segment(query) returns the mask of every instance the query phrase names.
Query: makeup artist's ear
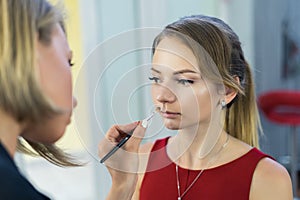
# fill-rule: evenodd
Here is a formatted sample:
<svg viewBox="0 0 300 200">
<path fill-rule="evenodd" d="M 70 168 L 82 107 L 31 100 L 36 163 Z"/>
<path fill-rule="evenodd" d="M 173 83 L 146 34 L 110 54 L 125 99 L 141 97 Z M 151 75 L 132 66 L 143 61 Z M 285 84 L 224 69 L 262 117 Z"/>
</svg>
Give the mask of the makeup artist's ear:
<svg viewBox="0 0 300 200">
<path fill-rule="evenodd" d="M 225 89 L 226 95 L 225 93 L 225 98 L 226 104 L 228 104 L 236 97 L 237 93 L 237 91 L 232 88 L 226 87 Z M 235 76 L 234 78 L 239 85 L 240 85 L 240 81 L 238 76 Z"/>
</svg>

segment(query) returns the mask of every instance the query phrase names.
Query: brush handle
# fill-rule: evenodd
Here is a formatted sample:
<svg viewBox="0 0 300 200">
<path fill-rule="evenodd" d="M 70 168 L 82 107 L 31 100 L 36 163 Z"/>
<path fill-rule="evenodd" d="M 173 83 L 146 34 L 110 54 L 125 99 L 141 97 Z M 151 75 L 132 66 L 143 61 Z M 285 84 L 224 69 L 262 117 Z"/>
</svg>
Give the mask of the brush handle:
<svg viewBox="0 0 300 200">
<path fill-rule="evenodd" d="M 120 148 L 130 139 L 131 135 L 128 134 L 128 135 L 121 140 L 114 148 L 103 157 L 100 161 L 100 163 L 103 163 L 110 157 Z"/>
</svg>

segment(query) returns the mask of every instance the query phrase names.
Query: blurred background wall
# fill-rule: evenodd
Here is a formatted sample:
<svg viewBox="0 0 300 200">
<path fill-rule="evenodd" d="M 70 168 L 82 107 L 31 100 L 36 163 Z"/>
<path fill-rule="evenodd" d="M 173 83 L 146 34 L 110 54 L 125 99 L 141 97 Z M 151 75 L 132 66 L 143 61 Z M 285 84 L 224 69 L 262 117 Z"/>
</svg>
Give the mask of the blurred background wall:
<svg viewBox="0 0 300 200">
<path fill-rule="evenodd" d="M 113 44 L 110 39 L 115 38 L 127 31 L 137 28 L 154 27 L 161 28 L 183 16 L 194 14 L 204 14 L 218 17 L 226 21 L 239 36 L 248 61 L 255 71 L 255 75 L 258 95 L 266 91 L 279 88 L 300 90 L 299 60 L 300 34 L 299 12 L 300 4 L 299 0 L 187 0 L 183 1 L 165 0 L 125 0 L 121 1 L 111 0 L 63 0 L 67 15 L 67 28 L 70 45 L 74 52 L 74 61 L 75 65 L 72 69 L 74 81 L 74 92 L 79 100 L 78 107 L 73 122 L 69 127 L 66 134 L 58 144 L 87 164 L 83 167 L 68 169 L 56 167 L 38 158 L 34 159 L 19 155 L 15 158 L 24 174 L 42 191 L 55 199 L 104 199 L 110 187 L 110 178 L 106 169 L 98 161 L 96 152 L 99 139 L 112 124 L 116 123 L 116 118 L 111 115 L 113 105 L 119 109 L 126 108 L 128 113 L 133 113 L 129 120 L 136 120 L 145 117 L 151 108 L 150 94 L 143 92 L 137 93 L 130 104 L 122 102 L 122 96 L 114 98 L 116 87 L 116 81 L 122 73 L 127 72 L 143 63 L 143 59 L 148 60 L 150 55 L 133 56 L 114 62 L 109 70 L 105 71 L 106 76 L 99 80 L 106 62 L 97 57 L 95 52 L 106 54 L 115 52 L 102 51 L 106 44 Z M 287 136 L 290 131 L 288 127 L 275 125 L 267 120 L 262 115 L 262 120 L 265 134 L 261 139 L 261 148 L 285 164 L 288 162 L 289 140 Z M 142 70 L 135 70 L 126 78 L 128 86 L 133 85 L 146 78 Z M 128 123 L 128 116 L 120 114 L 117 122 Z M 293 43 L 295 48 L 286 48 L 286 41 Z M 287 64 L 284 60 L 293 60 Z M 122 93 L 122 88 L 118 90 Z"/>
</svg>

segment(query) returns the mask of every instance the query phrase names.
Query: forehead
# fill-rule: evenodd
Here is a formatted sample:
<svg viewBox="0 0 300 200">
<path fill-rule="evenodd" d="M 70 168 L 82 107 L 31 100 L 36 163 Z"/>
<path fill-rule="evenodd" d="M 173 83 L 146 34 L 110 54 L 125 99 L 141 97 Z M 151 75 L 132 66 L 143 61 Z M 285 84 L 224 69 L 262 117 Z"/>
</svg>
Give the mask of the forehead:
<svg viewBox="0 0 300 200">
<path fill-rule="evenodd" d="M 166 68 L 171 70 L 176 71 L 187 69 L 195 71 L 199 71 L 198 63 L 196 58 L 194 54 L 191 49 L 178 39 L 170 37 L 165 37 L 167 38 L 162 39 L 157 46 L 153 56 L 153 61 L 152 61 L 154 69 L 155 68 Z"/>
</svg>

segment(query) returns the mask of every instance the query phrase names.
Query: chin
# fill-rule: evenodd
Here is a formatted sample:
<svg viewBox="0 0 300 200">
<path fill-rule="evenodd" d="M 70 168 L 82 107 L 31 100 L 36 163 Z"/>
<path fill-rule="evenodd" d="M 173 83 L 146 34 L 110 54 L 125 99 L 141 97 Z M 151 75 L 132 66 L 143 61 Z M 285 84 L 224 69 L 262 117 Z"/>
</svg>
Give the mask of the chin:
<svg viewBox="0 0 300 200">
<path fill-rule="evenodd" d="M 68 117 L 69 118 L 64 118 L 64 120 L 60 119 L 55 121 L 53 121 L 44 126 L 44 131 L 41 130 L 41 133 L 44 135 L 39 138 L 41 138 L 40 141 L 42 143 L 52 144 L 56 142 L 62 138 L 65 133 L 66 129 L 70 122 L 70 118 Z"/>
<path fill-rule="evenodd" d="M 46 139 L 46 143 L 51 144 L 51 143 L 55 143 L 56 142 L 62 138 L 66 130 L 66 127 L 62 128 L 58 130 L 53 130 L 53 132 L 49 132 L 49 134 L 47 134 L 48 136 L 49 137 L 45 138 Z"/>
<path fill-rule="evenodd" d="M 180 128 L 177 124 L 171 123 L 164 123 L 164 125 L 167 129 L 172 130 L 178 130 Z"/>
<path fill-rule="evenodd" d="M 46 130 L 36 130 L 29 133 L 31 134 L 26 134 L 22 137 L 25 138 L 27 140 L 38 143 L 47 144 L 53 144 L 59 140 L 64 135 L 65 129 L 66 128 L 62 128 L 58 129 L 56 127 L 53 129 L 49 129 L 45 131 Z"/>
<path fill-rule="evenodd" d="M 47 144 L 52 144 L 58 141 L 64 134 L 68 125 L 70 119 L 71 118 L 63 116 L 55 117 L 48 120 L 44 120 L 39 123 L 29 124 L 29 125 L 23 133 L 21 136 L 27 140 L 38 143 Z"/>
</svg>

